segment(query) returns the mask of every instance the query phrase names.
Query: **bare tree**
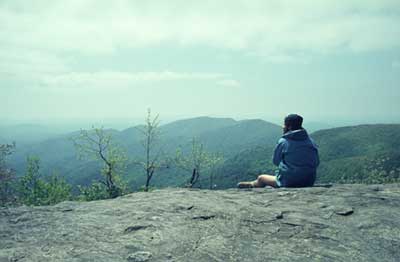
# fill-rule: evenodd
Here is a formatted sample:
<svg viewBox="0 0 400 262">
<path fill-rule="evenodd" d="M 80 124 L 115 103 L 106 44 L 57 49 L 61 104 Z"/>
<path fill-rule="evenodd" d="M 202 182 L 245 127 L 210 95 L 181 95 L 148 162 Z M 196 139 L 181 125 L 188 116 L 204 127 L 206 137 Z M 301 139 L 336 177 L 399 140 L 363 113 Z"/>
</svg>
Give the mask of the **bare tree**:
<svg viewBox="0 0 400 262">
<path fill-rule="evenodd" d="M 219 165 L 223 163 L 223 157 L 218 156 L 216 160 L 212 162 L 209 168 L 209 189 L 215 189 L 217 185 L 215 183 L 214 185 L 215 176 L 217 173 L 217 169 L 219 166 Z"/>
<path fill-rule="evenodd" d="M 12 201 L 14 198 L 14 194 L 12 186 L 12 184 L 15 178 L 15 174 L 12 169 L 8 167 L 6 161 L 8 156 L 12 154 L 14 152 L 15 146 L 15 142 L 11 144 L 0 144 L 0 206 Z"/>
<path fill-rule="evenodd" d="M 147 116 L 145 120 L 145 125 L 142 127 L 138 127 L 138 130 L 142 133 L 143 139 L 142 137 L 141 143 L 144 149 L 145 153 L 145 157 L 144 161 L 139 161 L 135 160 L 134 163 L 140 166 L 144 169 L 146 176 L 146 181 L 144 189 L 147 192 L 149 188 L 151 180 L 154 174 L 157 169 L 165 168 L 169 167 L 166 161 L 161 160 L 162 150 L 159 143 L 161 134 L 159 126 L 159 117 L 158 113 L 154 118 L 151 115 L 151 111 L 152 110 L 148 109 Z"/>
<path fill-rule="evenodd" d="M 199 180 L 200 176 L 203 171 L 212 171 L 213 167 L 217 164 L 222 161 L 222 157 L 206 152 L 203 144 L 198 141 L 194 138 L 192 140 L 192 145 L 190 153 L 186 156 L 183 154 L 181 149 L 178 149 L 176 157 L 174 161 L 177 167 L 187 171 L 191 173 L 191 177 L 188 181 L 186 186 L 192 188 Z M 213 179 L 210 177 L 211 181 Z"/>
<path fill-rule="evenodd" d="M 117 146 L 113 143 L 111 134 L 106 133 L 103 127 L 99 128 L 92 127 L 92 130 L 81 130 L 79 136 L 72 138 L 72 140 L 77 150 L 80 157 L 92 158 L 92 159 L 101 161 L 103 165 L 101 172 L 105 179 L 98 181 L 105 186 L 110 198 L 114 198 L 122 194 L 122 189 L 120 185 L 120 174 L 125 170 L 126 157 L 124 152 Z"/>
</svg>

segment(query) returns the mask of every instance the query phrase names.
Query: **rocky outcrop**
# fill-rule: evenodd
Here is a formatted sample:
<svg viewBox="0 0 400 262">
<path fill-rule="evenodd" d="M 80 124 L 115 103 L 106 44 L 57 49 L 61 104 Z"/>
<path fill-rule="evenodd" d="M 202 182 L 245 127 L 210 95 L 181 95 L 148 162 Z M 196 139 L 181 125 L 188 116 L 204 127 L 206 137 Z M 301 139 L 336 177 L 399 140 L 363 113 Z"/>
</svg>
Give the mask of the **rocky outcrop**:
<svg viewBox="0 0 400 262">
<path fill-rule="evenodd" d="M 296 189 L 261 189 L 212 191 L 191 189 L 164 189 L 146 193 L 135 193 L 111 200 L 88 202 L 64 202 L 55 206 L 7 208 L 0 209 L 0 261 L 400 261 L 400 184 L 367 186 L 363 185 L 339 185 L 331 187 L 319 187 Z"/>
</svg>

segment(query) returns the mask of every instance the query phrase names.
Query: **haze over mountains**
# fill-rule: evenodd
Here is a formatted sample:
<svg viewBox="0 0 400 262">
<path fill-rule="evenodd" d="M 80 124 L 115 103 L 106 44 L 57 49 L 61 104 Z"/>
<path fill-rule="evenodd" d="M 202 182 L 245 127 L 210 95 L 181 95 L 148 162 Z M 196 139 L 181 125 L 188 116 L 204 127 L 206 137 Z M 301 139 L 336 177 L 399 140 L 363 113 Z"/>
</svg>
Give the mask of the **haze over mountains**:
<svg viewBox="0 0 400 262">
<path fill-rule="evenodd" d="M 98 126 L 103 126 L 106 128 L 122 131 L 128 130 L 134 126 L 139 125 L 144 122 L 142 118 L 134 118 L 132 119 L 114 119 L 92 120 L 88 119 L 66 120 L 45 120 L 9 121 L 1 120 L 0 129 L 0 142 L 18 141 L 19 145 L 31 144 L 43 141 L 56 136 L 70 133 L 78 130 L 82 128 L 88 128 L 93 125 Z M 203 122 L 198 119 L 204 118 L 202 117 L 175 118 L 164 118 L 163 116 L 161 123 L 163 125 L 172 124 L 165 129 L 172 129 L 182 121 L 185 121 L 185 125 L 188 125 L 182 130 L 190 129 L 194 130 L 199 128 L 195 133 L 201 133 L 204 128 L 202 126 Z M 307 130 L 312 132 L 322 129 L 326 129 L 340 126 L 340 124 L 331 124 L 320 121 L 307 121 Z M 281 119 L 267 120 L 270 118 L 264 117 L 262 118 L 258 118 L 281 126 Z M 204 117 L 209 119 L 231 119 L 224 117 Z M 188 119 L 196 119 L 196 123 L 192 125 Z M 237 118 L 245 120 L 254 118 Z"/>
<path fill-rule="evenodd" d="M 258 174 L 265 173 L 272 173 L 274 169 L 271 160 L 273 149 L 282 132 L 281 126 L 260 119 L 236 120 L 229 118 L 196 117 L 172 122 L 159 126 L 162 135 L 159 143 L 166 158 L 174 156 L 178 148 L 182 148 L 183 152 L 189 152 L 192 138 L 196 137 L 204 146 L 207 151 L 223 156 L 224 162 L 215 172 L 212 182 L 215 188 L 223 188 L 234 187 L 239 180 L 252 179 Z M 310 134 L 320 147 L 321 164 L 318 174 L 319 182 L 336 182 L 340 181 L 355 182 L 363 181 L 372 183 L 375 176 L 377 182 L 385 182 L 388 177 L 395 179 L 399 177 L 400 169 L 400 154 L 398 149 L 400 145 L 400 125 L 366 125 L 328 129 L 318 131 Z M 41 158 L 41 171 L 45 176 L 56 172 L 65 177 L 70 183 L 86 185 L 99 178 L 99 165 L 96 161 L 78 160 L 76 151 L 71 140 L 78 132 L 64 134 L 50 133 L 45 127 L 29 126 L 20 126 L 19 130 L 0 129 L 0 137 L 13 138 L 17 143 L 16 152 L 10 157 L 11 165 L 19 176 L 25 172 L 27 156 L 33 155 Z M 120 131 L 115 129 L 107 129 L 117 143 L 124 149 L 131 160 L 143 158 L 143 149 L 140 142 L 142 138 L 137 126 Z M 151 185 L 158 187 L 183 185 L 190 175 L 172 166 L 168 170 L 157 171 Z M 142 170 L 132 164 L 128 164 L 126 177 L 132 187 L 136 189 L 143 185 L 145 177 Z M 208 174 L 203 174 L 201 187 L 209 187 Z M 31 134 L 31 140 L 27 143 L 27 136 L 25 132 Z"/>
</svg>

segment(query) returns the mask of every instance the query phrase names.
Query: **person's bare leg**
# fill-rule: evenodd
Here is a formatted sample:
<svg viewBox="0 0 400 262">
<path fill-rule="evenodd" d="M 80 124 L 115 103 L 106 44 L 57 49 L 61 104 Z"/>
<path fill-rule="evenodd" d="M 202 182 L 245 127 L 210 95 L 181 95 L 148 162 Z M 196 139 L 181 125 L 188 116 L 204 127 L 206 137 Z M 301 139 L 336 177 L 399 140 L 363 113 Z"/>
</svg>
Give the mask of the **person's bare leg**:
<svg viewBox="0 0 400 262">
<path fill-rule="evenodd" d="M 241 182 L 236 185 L 240 188 L 247 188 L 260 187 L 264 187 L 268 185 L 273 187 L 277 187 L 276 182 L 276 178 L 275 176 L 263 174 L 264 175 L 259 175 L 257 179 L 253 181 L 247 182 Z"/>
<path fill-rule="evenodd" d="M 276 182 L 276 178 L 275 176 L 263 174 L 264 175 L 259 175 L 257 179 L 254 182 L 254 186 L 257 187 L 264 187 L 268 185 L 269 186 L 275 187 L 277 186 Z"/>
</svg>

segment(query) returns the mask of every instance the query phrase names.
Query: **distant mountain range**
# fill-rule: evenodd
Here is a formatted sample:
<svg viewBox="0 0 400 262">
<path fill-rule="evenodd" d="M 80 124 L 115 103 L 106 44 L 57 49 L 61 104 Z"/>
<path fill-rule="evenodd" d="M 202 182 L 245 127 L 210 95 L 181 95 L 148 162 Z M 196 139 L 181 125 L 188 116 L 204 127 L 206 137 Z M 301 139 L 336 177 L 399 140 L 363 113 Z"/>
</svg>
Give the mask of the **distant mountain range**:
<svg viewBox="0 0 400 262">
<path fill-rule="evenodd" d="M 245 120 L 239 121 L 229 118 L 198 117 L 174 122 L 160 126 L 161 136 L 160 143 L 166 156 L 174 155 L 180 146 L 184 151 L 189 151 L 191 141 L 194 136 L 204 144 L 205 148 L 210 152 L 222 154 L 225 159 L 232 157 L 241 151 L 260 144 L 267 145 L 273 145 L 281 134 L 281 128 L 277 125 L 261 120 Z M 49 174 L 56 171 L 67 178 L 72 184 L 88 184 L 99 175 L 97 163 L 89 161 L 77 160 L 76 151 L 70 138 L 79 134 L 75 132 L 46 140 L 35 144 L 18 146 L 15 154 L 11 156 L 12 165 L 18 174 L 23 174 L 26 168 L 26 158 L 30 155 L 38 156 L 41 160 L 43 174 Z M 144 154 L 141 142 L 141 134 L 137 126 L 120 131 L 111 129 L 107 130 L 113 137 L 116 142 L 123 147 L 131 158 L 142 158 Z M 186 178 L 180 170 L 170 169 L 159 175 L 160 179 L 154 178 L 155 186 L 172 185 L 183 183 Z M 140 170 L 131 165 L 128 169 L 129 179 L 133 185 L 141 185 L 144 177 Z"/>
<path fill-rule="evenodd" d="M 17 125 L 0 126 L 0 143 L 10 143 L 13 141 L 18 141 L 19 144 L 23 145 L 32 144 L 49 139 L 58 135 L 59 133 L 49 129 L 48 127 L 40 125 L 28 124 L 21 124 Z"/>
<path fill-rule="evenodd" d="M 262 173 L 272 173 L 275 168 L 270 161 L 274 147 L 282 132 L 281 126 L 257 119 L 236 121 L 230 118 L 199 117 L 181 120 L 160 126 L 161 136 L 160 143 L 166 156 L 173 156 L 179 146 L 187 153 L 190 149 L 191 138 L 195 137 L 204 144 L 207 151 L 224 155 L 224 164 L 216 170 L 211 181 L 207 177 L 203 176 L 200 186 L 205 187 L 226 188 L 235 186 L 238 181 L 252 179 Z M 400 172 L 400 132 L 400 125 L 364 125 L 321 130 L 310 135 L 319 145 L 321 164 L 318 173 L 318 182 L 387 182 L 392 178 L 396 178 Z M 10 159 L 12 166 L 20 176 L 25 172 L 27 155 L 37 155 L 41 160 L 43 174 L 50 174 L 55 171 L 67 178 L 70 183 L 77 184 L 88 184 L 93 180 L 99 178 L 99 164 L 91 161 L 77 159 L 75 149 L 70 139 L 79 133 L 75 132 L 69 134 L 54 136 L 36 143 L 22 144 L 16 139 L 17 149 Z M 123 147 L 131 159 L 138 159 L 144 157 L 143 149 L 140 143 L 141 135 L 137 126 L 120 131 L 112 129 L 107 130 L 113 137 L 117 143 Z M 188 178 L 189 174 L 173 167 L 157 173 L 151 183 L 158 187 L 182 185 Z M 144 184 L 144 173 L 133 165 L 128 165 L 126 178 L 134 189 Z"/>
</svg>

